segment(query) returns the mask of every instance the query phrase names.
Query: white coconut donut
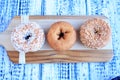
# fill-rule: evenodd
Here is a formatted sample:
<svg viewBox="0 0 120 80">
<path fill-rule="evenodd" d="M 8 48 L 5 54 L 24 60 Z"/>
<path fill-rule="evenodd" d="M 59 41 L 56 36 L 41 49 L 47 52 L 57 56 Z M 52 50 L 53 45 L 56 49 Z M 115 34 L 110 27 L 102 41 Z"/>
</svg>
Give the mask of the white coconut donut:
<svg viewBox="0 0 120 80">
<path fill-rule="evenodd" d="M 45 38 L 44 31 L 37 23 L 33 22 L 30 22 L 26 24 L 22 24 L 15 28 L 12 32 L 11 37 L 11 41 L 15 49 L 19 51 L 27 52 L 31 52 L 39 50 L 43 45 L 45 41 Z"/>
</svg>

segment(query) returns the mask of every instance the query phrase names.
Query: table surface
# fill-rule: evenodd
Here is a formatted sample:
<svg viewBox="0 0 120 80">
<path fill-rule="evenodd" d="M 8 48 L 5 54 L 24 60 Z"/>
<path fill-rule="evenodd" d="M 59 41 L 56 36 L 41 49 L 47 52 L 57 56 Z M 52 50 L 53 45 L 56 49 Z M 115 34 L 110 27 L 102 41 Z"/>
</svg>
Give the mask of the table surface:
<svg viewBox="0 0 120 80">
<path fill-rule="evenodd" d="M 104 15 L 108 17 L 109 19 L 112 30 L 112 36 L 113 42 L 112 40 L 114 55 L 112 60 L 108 62 L 94 63 L 55 63 L 35 64 L 15 64 L 10 61 L 4 46 L 1 45 L 0 48 L 0 80 L 110 80 L 115 77 L 120 75 L 120 45 L 120 29 L 119 25 L 120 21 L 120 0 L 0 0 L 0 32 L 3 32 L 7 28 L 9 23 L 14 16 L 19 15 L 23 15 L 27 14 L 32 15 L 43 15 L 41 16 L 48 15 Z"/>
</svg>

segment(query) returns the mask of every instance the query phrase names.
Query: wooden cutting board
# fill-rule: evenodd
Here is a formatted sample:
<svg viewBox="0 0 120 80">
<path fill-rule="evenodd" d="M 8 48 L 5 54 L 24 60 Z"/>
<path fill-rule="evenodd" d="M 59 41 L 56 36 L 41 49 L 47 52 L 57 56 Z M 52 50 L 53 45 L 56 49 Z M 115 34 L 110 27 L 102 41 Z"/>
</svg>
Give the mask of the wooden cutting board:
<svg viewBox="0 0 120 80">
<path fill-rule="evenodd" d="M 40 49 L 40 50 L 36 52 L 32 52 L 26 53 L 26 63 L 46 63 L 63 62 L 105 62 L 111 60 L 113 56 L 112 43 L 112 38 L 110 39 L 109 44 L 104 47 L 100 49 L 94 49 L 88 48 L 84 46 L 80 43 L 79 36 L 78 36 L 75 44 L 70 50 L 64 51 L 57 51 L 53 50 L 48 44 L 46 39 L 44 46 Z M 102 16 L 30 16 L 29 19 L 29 21 L 33 21 L 38 23 L 38 24 L 42 26 L 42 27 L 45 31 L 45 34 L 47 34 L 48 28 L 49 30 L 51 24 L 58 21 L 66 21 L 72 24 L 76 30 L 77 31 L 77 35 L 80 35 L 78 34 L 80 26 L 80 25 L 84 23 L 87 20 L 93 18 L 100 18 L 104 20 L 109 23 L 108 19 L 106 17 Z M 5 32 L 1 33 L 0 34 L 0 45 L 3 45 L 6 49 L 9 57 L 11 61 L 15 63 L 19 63 L 19 54 L 13 47 L 10 40 L 10 35 L 12 30 L 21 23 L 21 17 L 19 16 L 17 16 L 13 18 L 10 23 L 9 26 Z"/>
</svg>

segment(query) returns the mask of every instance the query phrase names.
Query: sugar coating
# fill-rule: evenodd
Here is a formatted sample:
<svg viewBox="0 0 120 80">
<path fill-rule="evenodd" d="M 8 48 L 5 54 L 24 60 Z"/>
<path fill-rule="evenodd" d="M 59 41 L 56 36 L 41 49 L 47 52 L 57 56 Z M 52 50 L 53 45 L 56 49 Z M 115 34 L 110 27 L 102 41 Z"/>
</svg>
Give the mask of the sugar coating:
<svg viewBox="0 0 120 80">
<path fill-rule="evenodd" d="M 102 19 L 94 18 L 95 19 L 91 19 L 85 22 L 80 28 L 80 39 L 83 44 L 88 47 L 93 48 L 97 48 L 95 49 L 100 48 L 101 48 L 107 45 L 108 42 L 110 38 L 111 34 L 110 28 L 108 24 L 104 21 Z"/>
<path fill-rule="evenodd" d="M 26 24 L 21 24 L 12 31 L 11 36 L 11 41 L 15 49 L 19 51 L 30 52 L 36 51 L 40 49 L 43 45 L 45 41 L 45 38 L 44 31 L 37 23 L 33 22 L 30 22 Z"/>
</svg>

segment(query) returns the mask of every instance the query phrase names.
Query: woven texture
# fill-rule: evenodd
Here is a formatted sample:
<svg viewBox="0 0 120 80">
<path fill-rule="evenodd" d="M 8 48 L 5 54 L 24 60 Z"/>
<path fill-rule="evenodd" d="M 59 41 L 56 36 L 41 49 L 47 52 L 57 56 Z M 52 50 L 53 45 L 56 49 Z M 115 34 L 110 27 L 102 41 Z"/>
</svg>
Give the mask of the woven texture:
<svg viewBox="0 0 120 80">
<path fill-rule="evenodd" d="M 0 80 L 110 80 L 115 77 L 120 75 L 120 58 L 119 60 L 120 54 L 120 26 L 119 28 L 120 22 L 120 0 L 0 0 L 0 32 L 6 31 L 5 30 L 13 17 L 17 15 L 22 15 L 26 14 L 33 15 L 104 15 L 108 17 L 109 19 L 112 30 L 112 36 L 113 42 L 112 40 L 113 46 L 114 56 L 112 60 L 110 62 L 102 63 L 62 63 L 40 64 L 27 64 L 23 65 L 19 64 L 14 64 L 11 62 L 10 61 L 7 55 L 7 53 L 5 49 L 1 44 L 0 49 Z"/>
</svg>

